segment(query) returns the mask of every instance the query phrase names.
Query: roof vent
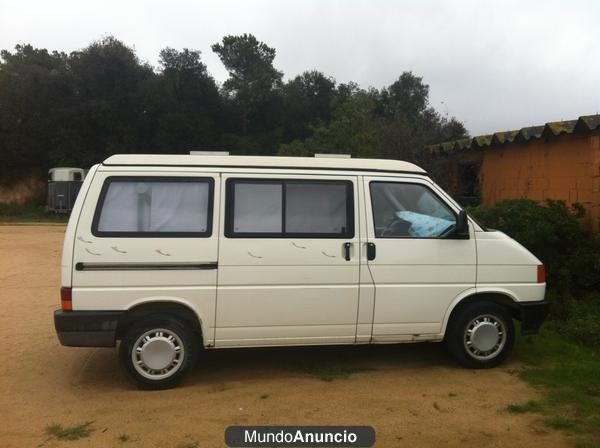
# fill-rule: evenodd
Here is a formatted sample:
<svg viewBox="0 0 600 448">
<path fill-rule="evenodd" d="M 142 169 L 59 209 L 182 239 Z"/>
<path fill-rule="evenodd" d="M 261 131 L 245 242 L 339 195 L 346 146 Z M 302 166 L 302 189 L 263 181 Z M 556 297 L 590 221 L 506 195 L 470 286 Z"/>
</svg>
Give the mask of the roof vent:
<svg viewBox="0 0 600 448">
<path fill-rule="evenodd" d="M 229 151 L 190 151 L 190 155 L 196 155 L 215 156 L 228 156 L 230 155 Z"/>
<path fill-rule="evenodd" d="M 315 159 L 316 158 L 327 158 L 346 159 L 351 158 L 351 154 L 332 154 L 334 153 L 329 154 L 321 153 L 318 153 L 314 154 Z"/>
</svg>

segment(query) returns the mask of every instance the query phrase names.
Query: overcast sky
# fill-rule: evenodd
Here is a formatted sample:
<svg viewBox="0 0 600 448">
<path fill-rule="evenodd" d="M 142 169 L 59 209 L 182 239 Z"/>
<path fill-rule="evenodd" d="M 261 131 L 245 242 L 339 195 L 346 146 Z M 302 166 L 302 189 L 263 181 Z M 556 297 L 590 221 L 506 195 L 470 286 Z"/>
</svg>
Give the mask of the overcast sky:
<svg viewBox="0 0 600 448">
<path fill-rule="evenodd" d="M 37 47 L 67 51 L 79 49 L 104 35 L 113 35 L 136 49 L 139 58 L 155 65 L 160 48 L 167 47 L 201 49 L 203 59 L 212 75 L 221 83 L 228 75 L 209 47 L 227 34 L 251 33 L 277 50 L 275 64 L 288 78 L 309 69 L 318 69 L 340 82 L 357 81 L 362 87 L 390 85 L 403 71 L 412 71 L 429 84 L 431 105 L 440 111 L 463 121 L 472 135 L 523 127 L 600 112 L 600 1 L 443 1 L 357 0 L 169 1 L 63 1 L 0 0 L 0 48 L 11 49 L 18 43 L 30 43 Z"/>
</svg>

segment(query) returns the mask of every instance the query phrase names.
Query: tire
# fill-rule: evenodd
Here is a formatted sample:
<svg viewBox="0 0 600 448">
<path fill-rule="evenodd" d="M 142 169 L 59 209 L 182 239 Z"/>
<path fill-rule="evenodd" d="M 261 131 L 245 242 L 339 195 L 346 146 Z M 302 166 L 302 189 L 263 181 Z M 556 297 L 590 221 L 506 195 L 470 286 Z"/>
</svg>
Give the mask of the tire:
<svg viewBox="0 0 600 448">
<path fill-rule="evenodd" d="M 467 305 L 458 311 L 458 314 L 454 315 L 448 327 L 445 339 L 446 344 L 450 352 L 460 364 L 466 367 L 479 369 L 495 367 L 500 364 L 508 357 L 514 345 L 515 333 L 513 321 L 506 309 L 496 303 L 476 302 Z"/>
<path fill-rule="evenodd" d="M 196 362 L 199 349 L 199 338 L 184 321 L 171 316 L 161 315 L 151 315 L 133 324 L 122 340 L 119 349 L 119 357 L 121 364 L 128 376 L 140 389 L 151 390 L 156 390 L 172 388 L 178 385 L 187 372 L 191 370 Z"/>
</svg>

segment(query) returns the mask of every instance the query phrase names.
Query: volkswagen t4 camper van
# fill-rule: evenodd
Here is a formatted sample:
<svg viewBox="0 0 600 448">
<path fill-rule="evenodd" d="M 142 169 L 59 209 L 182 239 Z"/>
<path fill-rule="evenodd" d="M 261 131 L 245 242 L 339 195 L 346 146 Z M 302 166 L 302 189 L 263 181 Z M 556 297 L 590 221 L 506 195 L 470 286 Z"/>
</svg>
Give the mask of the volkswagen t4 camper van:
<svg viewBox="0 0 600 448">
<path fill-rule="evenodd" d="M 114 347 L 119 340 L 119 356 L 125 371 L 141 388 L 171 388 L 192 368 L 199 349 L 295 345 L 364 344 L 443 341 L 460 364 L 472 368 L 493 367 L 506 358 L 513 345 L 515 333 L 513 319 L 520 320 L 523 334 L 536 333 L 547 314 L 544 267 L 538 259 L 506 234 L 481 227 L 417 165 L 394 160 L 196 155 L 115 155 L 90 169 L 68 222 L 62 257 L 61 309 L 53 314 L 60 343 L 67 346 Z"/>
</svg>

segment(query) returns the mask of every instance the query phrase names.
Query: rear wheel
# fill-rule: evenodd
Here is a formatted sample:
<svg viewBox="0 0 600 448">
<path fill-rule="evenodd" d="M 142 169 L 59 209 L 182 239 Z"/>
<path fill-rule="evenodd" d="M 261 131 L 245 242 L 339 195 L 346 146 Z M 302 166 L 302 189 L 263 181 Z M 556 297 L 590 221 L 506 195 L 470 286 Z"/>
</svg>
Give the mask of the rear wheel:
<svg viewBox="0 0 600 448">
<path fill-rule="evenodd" d="M 119 349 L 119 355 L 120 361 L 129 377 L 137 386 L 143 389 L 164 389 L 175 387 L 193 366 L 196 360 L 198 348 L 198 338 L 184 322 L 174 317 L 155 315 L 146 318 L 134 324 L 129 330 L 121 342 Z"/>
<path fill-rule="evenodd" d="M 445 339 L 449 350 L 462 365 L 471 368 L 487 368 L 499 365 L 510 353 L 513 347 L 515 334 L 514 325 L 511 317 L 505 308 L 494 303 L 477 302 L 467 305 L 455 315 L 449 325 Z"/>
</svg>

